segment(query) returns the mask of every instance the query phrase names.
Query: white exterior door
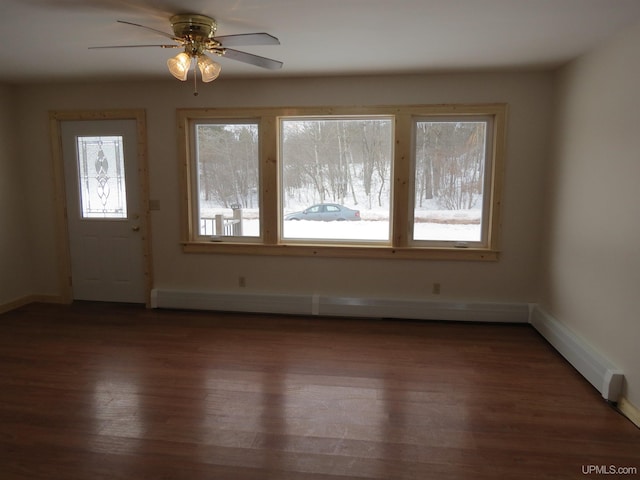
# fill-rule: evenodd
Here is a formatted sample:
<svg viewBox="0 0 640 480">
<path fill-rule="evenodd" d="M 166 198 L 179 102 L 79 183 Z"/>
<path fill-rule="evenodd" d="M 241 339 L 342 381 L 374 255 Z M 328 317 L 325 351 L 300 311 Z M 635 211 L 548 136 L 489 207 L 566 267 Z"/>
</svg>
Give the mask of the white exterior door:
<svg viewBox="0 0 640 480">
<path fill-rule="evenodd" d="M 93 120 L 89 121 L 61 121 L 62 144 L 67 202 L 67 218 L 71 265 L 73 298 L 79 300 L 144 303 L 146 299 L 143 250 L 141 235 L 139 178 L 137 159 L 136 120 Z"/>
</svg>

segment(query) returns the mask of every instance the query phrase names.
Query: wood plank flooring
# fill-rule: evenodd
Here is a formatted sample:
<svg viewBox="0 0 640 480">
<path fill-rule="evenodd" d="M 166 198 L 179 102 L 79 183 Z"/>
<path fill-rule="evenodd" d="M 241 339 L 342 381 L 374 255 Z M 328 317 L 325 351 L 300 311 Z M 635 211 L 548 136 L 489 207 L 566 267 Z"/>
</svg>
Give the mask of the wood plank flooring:
<svg viewBox="0 0 640 480">
<path fill-rule="evenodd" d="M 640 467 L 640 430 L 619 414 L 528 325 L 419 322 L 146 310 L 136 306 L 78 303 L 71 306 L 31 305 L 0 316 L 0 479 L 187 479 L 323 479 L 569 479 L 598 477 L 589 466 L 636 467 L 624 478 L 637 478 Z"/>
</svg>

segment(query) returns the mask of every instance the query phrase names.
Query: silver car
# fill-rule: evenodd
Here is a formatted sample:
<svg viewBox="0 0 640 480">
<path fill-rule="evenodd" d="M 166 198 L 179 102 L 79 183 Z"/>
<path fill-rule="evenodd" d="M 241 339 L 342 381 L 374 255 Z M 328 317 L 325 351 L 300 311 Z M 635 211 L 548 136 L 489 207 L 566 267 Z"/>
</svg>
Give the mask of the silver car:
<svg viewBox="0 0 640 480">
<path fill-rule="evenodd" d="M 361 220 L 360 214 L 359 210 L 355 210 L 338 204 L 328 203 L 314 205 L 302 211 L 292 213 L 285 215 L 284 220 L 302 220 L 325 221 L 357 221 Z"/>
</svg>

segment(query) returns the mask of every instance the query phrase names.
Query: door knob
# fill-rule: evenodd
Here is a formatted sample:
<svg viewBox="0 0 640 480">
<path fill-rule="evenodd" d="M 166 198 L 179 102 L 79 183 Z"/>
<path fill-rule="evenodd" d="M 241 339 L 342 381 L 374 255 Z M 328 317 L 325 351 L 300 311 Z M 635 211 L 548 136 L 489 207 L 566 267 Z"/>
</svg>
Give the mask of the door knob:
<svg viewBox="0 0 640 480">
<path fill-rule="evenodd" d="M 137 232 L 141 229 L 140 228 L 139 226 L 134 226 L 133 228 L 132 226 L 132 231 Z"/>
</svg>

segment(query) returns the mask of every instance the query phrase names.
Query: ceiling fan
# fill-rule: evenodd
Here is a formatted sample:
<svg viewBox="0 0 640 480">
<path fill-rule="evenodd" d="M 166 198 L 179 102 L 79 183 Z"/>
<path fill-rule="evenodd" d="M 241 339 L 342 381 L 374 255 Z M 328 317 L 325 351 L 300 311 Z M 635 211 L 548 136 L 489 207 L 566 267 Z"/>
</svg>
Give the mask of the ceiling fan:
<svg viewBox="0 0 640 480">
<path fill-rule="evenodd" d="M 173 40 L 176 44 L 140 45 L 108 46 L 88 47 L 92 49 L 125 48 L 156 47 L 165 48 L 184 48 L 182 52 L 171 58 L 167 62 L 168 69 L 173 76 L 182 81 L 186 81 L 192 64 L 194 72 L 194 95 L 198 95 L 196 83 L 196 64 L 201 73 L 202 82 L 211 82 L 217 78 L 221 70 L 221 66 L 206 55 L 208 53 L 264 68 L 271 69 L 279 69 L 283 66 L 283 62 L 233 49 L 228 47 L 256 45 L 280 45 L 279 39 L 267 33 L 253 33 L 219 36 L 215 36 L 217 25 L 215 19 L 204 15 L 196 14 L 178 14 L 170 17 L 170 23 L 174 33 L 170 34 L 160 30 L 128 21 L 118 20 L 119 23 L 140 27 Z"/>
</svg>

